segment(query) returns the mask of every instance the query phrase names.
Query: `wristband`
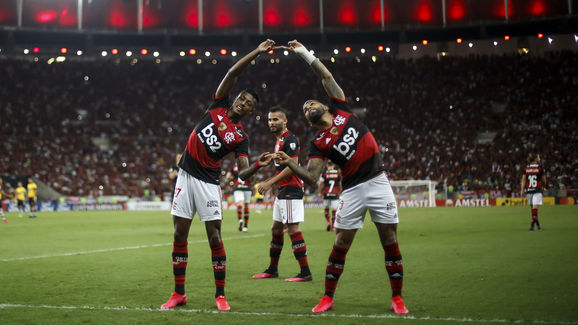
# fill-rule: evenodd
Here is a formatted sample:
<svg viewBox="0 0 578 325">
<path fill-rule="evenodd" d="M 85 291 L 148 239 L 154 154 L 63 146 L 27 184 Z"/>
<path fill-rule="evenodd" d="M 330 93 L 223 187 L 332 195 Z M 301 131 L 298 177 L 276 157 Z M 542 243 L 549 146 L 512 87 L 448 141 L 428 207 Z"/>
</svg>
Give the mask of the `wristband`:
<svg viewBox="0 0 578 325">
<path fill-rule="evenodd" d="M 302 58 L 310 65 L 311 65 L 316 58 L 313 54 L 312 54 L 303 46 L 295 48 L 295 52 Z"/>
<path fill-rule="evenodd" d="M 259 164 L 257 160 L 254 164 L 254 168 L 257 170 L 261 168 L 262 166 L 259 165 Z"/>
</svg>

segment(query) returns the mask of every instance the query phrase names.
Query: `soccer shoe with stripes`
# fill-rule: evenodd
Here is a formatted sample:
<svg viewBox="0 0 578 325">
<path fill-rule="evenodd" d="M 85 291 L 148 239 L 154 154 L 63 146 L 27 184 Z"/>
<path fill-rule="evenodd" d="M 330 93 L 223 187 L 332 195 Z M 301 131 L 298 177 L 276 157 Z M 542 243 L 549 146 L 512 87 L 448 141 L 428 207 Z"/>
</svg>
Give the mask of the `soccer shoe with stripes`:
<svg viewBox="0 0 578 325">
<path fill-rule="evenodd" d="M 278 272 L 274 271 L 271 271 L 268 267 L 263 273 L 257 274 L 252 276 L 253 279 L 257 279 L 272 278 L 278 278 Z"/>
<path fill-rule="evenodd" d="M 231 309 L 230 305 L 228 304 L 224 295 L 219 295 L 216 299 L 216 305 L 218 310 L 221 311 L 227 311 Z"/>
<path fill-rule="evenodd" d="M 177 306 L 181 306 L 186 305 L 187 301 L 188 301 L 187 298 L 186 294 L 181 295 L 175 292 L 174 292 L 168 301 L 159 308 L 164 309 L 172 309 Z"/>
<path fill-rule="evenodd" d="M 325 294 L 322 298 L 321 296 L 321 300 L 312 310 L 312 312 L 317 313 L 322 313 L 327 311 L 331 309 L 333 309 L 333 298 L 326 295 Z"/>
<path fill-rule="evenodd" d="M 243 229 L 243 222 L 240 218 L 239 220 L 238 230 L 240 233 Z"/>
<path fill-rule="evenodd" d="M 391 309 L 392 310 L 397 314 L 405 314 L 409 313 L 408 309 L 405 306 L 403 300 L 401 296 L 396 296 L 392 298 L 392 302 Z"/>
<path fill-rule="evenodd" d="M 293 277 L 287 278 L 286 277 L 285 282 L 305 282 L 312 281 L 312 276 L 311 274 L 305 275 L 301 273 L 300 273 Z"/>
</svg>

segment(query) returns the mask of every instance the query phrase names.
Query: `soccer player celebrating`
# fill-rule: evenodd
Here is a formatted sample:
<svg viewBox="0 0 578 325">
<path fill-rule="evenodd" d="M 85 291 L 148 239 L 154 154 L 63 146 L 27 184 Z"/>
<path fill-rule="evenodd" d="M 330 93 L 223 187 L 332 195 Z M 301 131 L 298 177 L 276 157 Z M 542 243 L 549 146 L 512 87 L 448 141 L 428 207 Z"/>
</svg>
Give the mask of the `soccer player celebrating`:
<svg viewBox="0 0 578 325">
<path fill-rule="evenodd" d="M 300 272 L 295 276 L 284 280 L 289 282 L 312 281 L 312 276 L 308 265 L 306 245 L 298 224 L 304 221 L 303 182 L 288 167 L 275 164 L 275 175 L 267 180 L 260 183 L 258 189 L 259 193 L 265 193 L 276 183 L 279 188 L 274 204 L 273 213 L 272 240 L 270 244 L 270 265 L 264 272 L 253 276 L 254 279 L 273 278 L 278 278 L 278 264 L 284 241 L 284 226 L 287 225 L 287 231 L 291 239 L 293 252 L 300 266 Z M 270 131 L 274 134 L 277 139 L 275 146 L 275 152 L 284 152 L 297 165 L 300 148 L 298 139 L 292 132 L 287 129 L 287 120 L 285 112 L 279 108 L 272 108 L 268 114 L 268 123 Z"/>
<path fill-rule="evenodd" d="M 32 178 L 28 178 L 27 190 L 27 194 L 29 203 L 30 213 L 30 218 L 34 218 L 36 217 L 37 205 L 37 184 L 35 183 L 34 182 Z"/>
<path fill-rule="evenodd" d="M 249 210 L 249 204 L 251 200 L 252 192 L 250 179 L 243 180 L 239 177 L 239 173 L 237 164 L 235 164 L 231 173 L 229 177 L 234 183 L 234 191 L 233 193 L 235 202 L 237 206 L 238 228 L 239 231 L 248 232 Z"/>
<path fill-rule="evenodd" d="M 319 187 L 318 192 L 323 198 L 325 207 L 324 214 L 327 224 L 327 231 L 334 231 L 334 226 L 337 208 L 339 199 L 339 195 L 342 191 L 341 174 L 333 162 L 329 160 L 325 171 L 319 182 Z M 329 215 L 331 209 L 331 219 Z"/>
<path fill-rule="evenodd" d="M 542 204 L 542 194 L 543 188 L 546 183 L 546 177 L 543 169 L 540 164 L 541 160 L 540 155 L 530 154 L 527 159 L 528 164 L 525 168 L 521 180 L 521 197 L 526 193 L 528 203 L 531 207 L 531 215 L 532 221 L 529 230 L 533 232 L 535 225 L 539 231 L 541 229 L 541 225 L 538 219 L 538 206 Z"/>
<path fill-rule="evenodd" d="M 22 217 L 24 212 L 24 202 L 25 198 L 26 190 L 23 186 L 22 182 L 17 182 L 17 186 L 14 190 L 14 195 L 16 198 L 17 202 L 17 206 L 19 213 L 19 217 Z"/>
<path fill-rule="evenodd" d="M 343 190 L 335 221 L 336 237 L 326 270 L 325 285 L 325 293 L 321 300 L 311 311 L 321 313 L 333 308 L 333 300 L 338 281 L 343 271 L 347 253 L 358 229 L 362 228 L 365 215 L 368 209 L 372 220 L 376 225 L 385 255 L 385 265 L 392 290 L 392 310 L 399 315 L 408 313 L 401 295 L 402 291 L 403 273 L 402 257 L 397 243 L 397 230 L 398 218 L 396 201 L 392 189 L 381 162 L 379 148 L 373 135 L 352 111 L 346 102 L 344 93 L 327 68 L 300 43 L 295 40 L 289 42 L 289 47 L 284 47 L 297 54 L 308 63 L 317 76 L 321 79 L 323 87 L 331 99 L 328 106 L 317 100 L 307 100 L 303 106 L 303 111 L 308 123 L 319 130 L 311 144 L 307 169 L 301 167 L 285 153 L 279 152 L 274 155 L 275 162 L 287 166 L 306 183 L 315 186 L 323 169 L 325 156 L 341 167 L 343 178 Z"/>
<path fill-rule="evenodd" d="M 216 290 L 215 298 L 218 310 L 231 310 L 225 298 L 226 253 L 221 239 L 222 201 L 219 184 L 220 162 L 224 156 L 231 152 L 235 152 L 241 178 L 246 179 L 248 172 L 254 173 L 260 164 L 267 165 L 269 161 L 264 157 L 249 168 L 248 155 L 249 140 L 240 123 L 242 118 L 252 113 L 259 99 L 253 90 L 242 90 L 230 106 L 228 96 L 242 71 L 257 57 L 262 53 L 271 50 L 275 43 L 268 39 L 238 61 L 230 68 L 213 96 L 213 101 L 199 121 L 190 135 L 187 145 L 179 164 L 179 170 L 171 212 L 174 224 L 174 241 L 172 257 L 175 291 L 167 302 L 160 307 L 164 310 L 187 304 L 187 297 L 185 293 L 185 276 L 188 259 L 187 241 L 192 219 L 197 212 L 200 220 L 204 222 L 211 251 Z"/>
</svg>

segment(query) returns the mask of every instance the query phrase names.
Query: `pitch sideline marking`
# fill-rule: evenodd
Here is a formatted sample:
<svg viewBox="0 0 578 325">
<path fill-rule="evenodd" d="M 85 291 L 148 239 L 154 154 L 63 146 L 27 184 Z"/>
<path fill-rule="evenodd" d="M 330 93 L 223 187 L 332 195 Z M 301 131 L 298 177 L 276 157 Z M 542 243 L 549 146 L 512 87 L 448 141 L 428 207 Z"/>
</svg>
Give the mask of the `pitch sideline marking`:
<svg viewBox="0 0 578 325">
<path fill-rule="evenodd" d="M 101 307 L 91 306 L 65 306 L 43 305 L 32 305 L 1 303 L 0 309 L 9 308 L 37 308 L 50 309 L 73 310 L 94 310 L 117 311 L 131 311 L 193 313 L 212 314 L 228 314 L 250 316 L 282 316 L 316 318 L 322 317 L 331 318 L 357 318 L 380 319 L 399 319 L 425 321 L 442 321 L 466 323 L 495 323 L 518 324 L 523 324 L 527 323 L 536 324 L 573 325 L 578 324 L 578 322 L 568 321 L 523 320 L 491 319 L 480 319 L 466 318 L 444 317 L 416 316 L 405 315 L 405 316 L 385 314 L 374 314 L 370 315 L 352 314 L 299 314 L 272 312 L 236 312 L 232 311 L 222 312 L 214 310 L 193 309 L 167 310 L 163 310 L 159 308 L 131 307 L 121 306 L 115 307 L 105 306 Z"/>
<path fill-rule="evenodd" d="M 0 261 L 5 262 L 26 260 L 35 259 L 49 258 L 56 257 L 62 257 L 80 255 L 84 255 L 96 253 L 103 253 L 117 251 L 137 249 L 156 247 L 160 247 L 173 245 L 173 243 L 166 243 L 164 244 L 154 244 L 146 245 L 130 246 L 114 248 L 92 250 L 57 254 L 50 254 L 46 255 L 32 256 L 12 258 L 1 259 Z M 265 234 L 256 234 L 254 235 L 244 236 L 240 236 L 227 238 L 223 238 L 224 241 L 239 239 L 245 239 L 261 237 L 265 236 Z M 203 240 L 189 241 L 189 244 L 205 243 L 208 241 L 205 239 Z"/>
</svg>

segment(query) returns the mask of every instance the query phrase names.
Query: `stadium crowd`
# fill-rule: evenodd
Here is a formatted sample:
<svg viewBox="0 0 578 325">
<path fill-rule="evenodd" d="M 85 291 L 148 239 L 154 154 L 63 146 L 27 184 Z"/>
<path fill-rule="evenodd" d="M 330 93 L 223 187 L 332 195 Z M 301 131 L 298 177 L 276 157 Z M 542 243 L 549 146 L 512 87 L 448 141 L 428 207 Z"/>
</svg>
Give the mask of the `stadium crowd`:
<svg viewBox="0 0 578 325">
<path fill-rule="evenodd" d="M 528 152 L 540 153 L 547 172 L 548 189 L 578 188 L 578 98 L 575 94 L 578 84 L 578 56 L 568 52 L 553 52 L 544 56 L 520 55 L 423 58 L 410 60 L 379 57 L 375 63 L 366 57 L 337 58 L 336 62 L 325 61 L 344 90 L 350 103 L 374 133 L 384 155 L 384 161 L 392 179 L 433 179 L 456 190 L 497 190 L 518 193 L 521 173 Z M 163 61 L 159 64 L 149 60 L 129 63 L 128 59 L 89 59 L 50 64 L 6 57 L 0 59 L 0 174 L 5 175 L 25 174 L 35 176 L 64 195 L 120 194 L 140 197 L 146 189 L 155 195 L 170 191 L 168 172 L 176 153 L 182 151 L 192 127 L 211 101 L 211 96 L 230 63 L 188 60 Z M 310 87 L 319 82 L 314 75 L 294 73 L 307 67 L 297 58 L 281 58 L 279 63 L 265 56 L 247 70 L 237 88 L 255 88 L 261 97 L 261 103 L 254 117 L 242 122 L 251 139 L 251 152 L 254 159 L 261 152 L 273 150 L 274 140 L 267 127 L 267 109 L 274 106 L 284 106 L 289 112 L 289 129 L 299 136 L 303 147 L 301 163 L 305 164 L 309 141 L 314 132 L 306 124 L 301 109 L 303 102 L 310 98 L 325 98 L 322 87 Z M 224 172 L 231 168 L 231 160 L 223 163 Z"/>
</svg>

